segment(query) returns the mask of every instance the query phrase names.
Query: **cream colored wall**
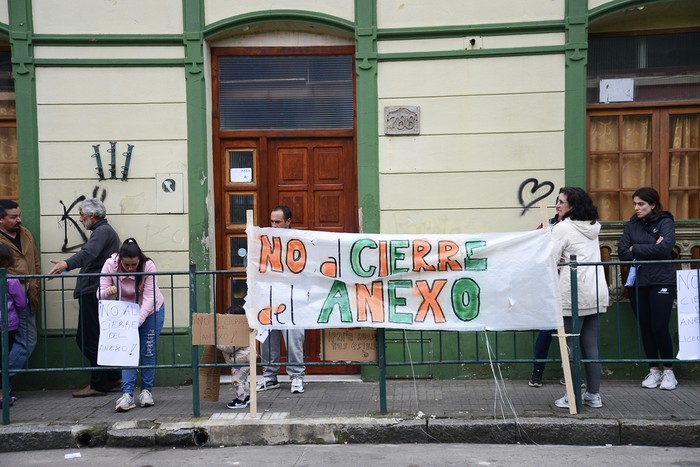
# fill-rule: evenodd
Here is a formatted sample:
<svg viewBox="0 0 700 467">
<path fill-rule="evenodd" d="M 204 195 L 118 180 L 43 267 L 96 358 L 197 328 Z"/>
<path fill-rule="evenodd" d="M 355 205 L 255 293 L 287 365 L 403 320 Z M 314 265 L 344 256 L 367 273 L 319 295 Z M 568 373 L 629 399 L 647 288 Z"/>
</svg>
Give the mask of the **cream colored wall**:
<svg viewBox="0 0 700 467">
<path fill-rule="evenodd" d="M 68 206 L 81 195 L 91 197 L 96 188 L 99 196 L 106 195 L 105 202 L 109 220 L 122 239 L 133 236 L 162 271 L 187 271 L 189 259 L 189 230 L 187 210 L 187 137 L 184 69 L 180 67 L 164 68 L 110 67 L 36 68 L 41 220 L 42 269 L 47 272 L 51 267 L 50 259 L 65 259 L 76 251 L 65 253 L 61 251 L 66 234 L 61 201 Z M 67 327 L 73 327 L 77 321 L 77 304 L 60 295 L 61 281 L 55 280 L 47 283 L 47 307 L 50 323 L 62 327 L 59 318 L 65 308 Z M 105 176 L 109 179 L 110 141 L 117 141 L 117 177 L 121 178 L 121 168 L 126 160 L 123 156 L 128 144 L 134 145 L 127 181 L 115 180 L 98 181 L 93 145 L 99 144 Z M 175 278 L 173 294 L 178 297 L 175 324 L 181 326 L 188 325 L 187 289 L 187 277 Z M 182 183 L 176 186 L 176 194 L 165 195 L 156 176 L 166 173 L 181 177 Z M 69 245 L 81 244 L 81 237 L 70 223 L 67 236 Z M 162 203 L 163 196 L 179 197 L 182 206 L 174 209 Z M 163 277 L 158 280 L 162 288 L 169 284 L 169 278 Z M 78 222 L 77 206 L 68 214 Z M 72 291 L 73 281 L 67 280 L 65 286 Z M 172 290 L 164 290 L 168 296 Z"/>
<path fill-rule="evenodd" d="M 8 0 L 0 0 L 0 23 L 9 24 L 9 19 Z"/>
<path fill-rule="evenodd" d="M 180 46 L 146 47 L 68 47 L 58 47 L 36 46 L 34 49 L 34 57 L 38 59 L 126 59 L 136 56 L 140 59 L 161 59 L 184 58 L 184 48 Z"/>
<path fill-rule="evenodd" d="M 414 0 L 377 0 L 377 19 L 379 28 L 429 27 L 434 26 L 520 22 L 551 20 L 562 19 L 564 15 L 564 0 L 531 0 L 525 1 L 503 0 L 442 0 L 436 1 Z"/>
<path fill-rule="evenodd" d="M 182 1 L 178 0 L 120 0 L 116 1 L 94 0 L 32 0 L 32 7 L 34 32 L 40 34 L 181 34 L 183 29 Z"/>
<path fill-rule="evenodd" d="M 588 9 L 591 10 L 600 6 L 609 3 L 611 3 L 615 0 L 588 0 Z"/>
<path fill-rule="evenodd" d="M 468 48 L 467 41 L 470 39 L 466 37 L 456 38 L 417 40 L 385 41 L 378 42 L 377 47 L 379 53 L 397 53 L 424 52 L 444 50 L 462 50 Z M 562 45 L 565 39 L 564 34 L 554 33 L 548 34 L 511 35 L 497 36 L 485 36 L 480 38 L 481 47 L 485 49 L 508 48 L 515 48 L 539 46 L 549 46 Z"/>
<path fill-rule="evenodd" d="M 211 44 L 212 47 L 302 47 L 325 46 L 343 46 L 354 45 L 354 39 L 318 34 L 314 34 L 301 31 L 275 31 L 270 32 L 239 35 L 216 41 Z"/>
<path fill-rule="evenodd" d="M 379 64 L 378 81 L 380 134 L 379 145 L 381 230 L 385 232 L 473 232 L 533 229 L 541 220 L 537 206 L 525 210 L 525 206 L 533 199 L 534 184 L 523 185 L 530 178 L 560 186 L 564 178 L 564 56 L 557 54 L 522 57 L 479 58 L 445 60 L 388 62 Z M 385 106 L 420 106 L 420 136 L 388 136 L 384 134 L 384 110 Z M 544 185 L 535 190 L 536 195 L 544 194 L 548 189 Z M 545 199 L 551 204 L 554 198 L 553 193 Z M 525 199 L 522 206 L 518 195 Z"/>
<path fill-rule="evenodd" d="M 298 10 L 321 13 L 345 19 L 350 21 L 354 21 L 354 2 L 351 0 L 296 0 L 292 2 L 288 0 L 205 0 L 204 4 L 205 16 L 205 21 L 207 25 L 227 18 L 257 11 L 276 10 Z"/>
</svg>

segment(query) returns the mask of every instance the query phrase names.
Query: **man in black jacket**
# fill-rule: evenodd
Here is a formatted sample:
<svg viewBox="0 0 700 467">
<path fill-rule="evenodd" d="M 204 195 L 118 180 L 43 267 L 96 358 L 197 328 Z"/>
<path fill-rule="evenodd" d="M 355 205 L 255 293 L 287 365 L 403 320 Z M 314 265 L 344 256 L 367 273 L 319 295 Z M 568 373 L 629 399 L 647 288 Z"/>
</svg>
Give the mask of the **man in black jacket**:
<svg viewBox="0 0 700 467">
<path fill-rule="evenodd" d="M 92 231 L 90 238 L 82 247 L 80 251 L 66 260 L 50 260 L 55 265 L 49 274 L 60 274 L 64 271 L 80 268 L 80 273 L 100 273 L 106 260 L 120 249 L 120 241 L 117 233 L 106 220 L 106 210 L 104 204 L 96 198 L 83 200 L 79 207 L 80 220 L 85 228 Z M 99 287 L 99 275 L 90 277 L 78 277 L 73 296 L 79 300 L 79 314 L 76 341 L 83 354 L 89 361 L 92 367 L 96 367 L 100 332 L 98 309 L 98 300 L 96 292 Z M 89 385 L 73 393 L 73 397 L 86 397 L 103 396 L 112 388 L 119 386 L 121 374 L 120 370 L 92 370 Z"/>
</svg>

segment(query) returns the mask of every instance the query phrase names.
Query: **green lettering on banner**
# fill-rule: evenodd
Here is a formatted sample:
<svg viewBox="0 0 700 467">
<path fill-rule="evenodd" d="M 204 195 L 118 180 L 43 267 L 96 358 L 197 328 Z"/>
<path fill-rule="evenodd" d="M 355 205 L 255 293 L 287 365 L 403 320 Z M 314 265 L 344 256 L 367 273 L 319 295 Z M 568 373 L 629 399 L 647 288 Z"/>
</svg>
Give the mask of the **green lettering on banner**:
<svg viewBox="0 0 700 467">
<path fill-rule="evenodd" d="M 376 249 L 378 244 L 370 239 L 360 239 L 353 243 L 350 253 L 350 260 L 353 271 L 358 277 L 369 277 L 373 276 L 376 270 L 376 266 L 371 266 L 367 269 L 363 269 L 360 258 L 362 252 L 365 248 Z"/>
<path fill-rule="evenodd" d="M 392 240 L 390 243 L 390 274 L 400 273 L 409 271 L 409 268 L 398 268 L 396 264 L 398 260 L 405 260 L 405 253 L 398 251 L 399 249 L 404 248 L 404 249 L 409 247 L 409 240 Z"/>
<path fill-rule="evenodd" d="M 465 261 L 465 270 L 474 271 L 485 271 L 487 268 L 487 259 L 471 259 L 474 249 L 486 246 L 486 242 L 482 241 L 467 241 L 465 245 L 467 255 L 467 259 Z"/>
<path fill-rule="evenodd" d="M 346 323 L 351 323 L 353 322 L 348 293 L 345 283 L 338 281 L 334 281 L 324 302 L 317 322 L 320 324 L 327 324 L 332 313 L 335 307 L 338 306 L 340 313 L 341 322 Z"/>
<path fill-rule="evenodd" d="M 409 313 L 401 313 L 396 311 L 397 307 L 406 305 L 406 297 L 398 297 L 396 294 L 396 290 L 400 288 L 412 288 L 413 286 L 412 281 L 408 280 L 395 280 L 388 282 L 388 300 L 389 322 L 396 323 L 411 324 L 413 321 L 413 316 Z"/>
<path fill-rule="evenodd" d="M 456 316 L 463 321 L 470 321 L 477 317 L 479 313 L 480 297 L 479 299 L 480 289 L 477 283 L 472 278 L 462 278 L 455 281 L 452 288 L 452 305 Z"/>
</svg>

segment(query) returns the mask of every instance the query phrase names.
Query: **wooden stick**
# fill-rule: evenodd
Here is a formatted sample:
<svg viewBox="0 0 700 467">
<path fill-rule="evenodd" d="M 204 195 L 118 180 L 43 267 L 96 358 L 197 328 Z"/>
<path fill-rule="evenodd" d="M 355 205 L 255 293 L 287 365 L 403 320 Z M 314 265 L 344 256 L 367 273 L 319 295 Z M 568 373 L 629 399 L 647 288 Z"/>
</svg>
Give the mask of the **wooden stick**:
<svg viewBox="0 0 700 467">
<path fill-rule="evenodd" d="M 576 404 L 572 380 L 568 348 L 566 341 L 566 335 L 563 323 L 558 329 L 557 334 L 562 362 L 562 367 L 563 371 L 567 396 L 569 403 L 569 408 L 570 414 L 577 414 Z M 540 201 L 539 204 L 543 228 L 548 228 L 549 222 L 546 205 L 545 201 Z M 562 308 L 559 305 L 558 309 L 563 322 Z"/>
<path fill-rule="evenodd" d="M 249 384 L 250 404 L 250 409 L 249 413 L 251 418 L 256 418 L 257 416 L 257 364 L 257 353 L 256 330 L 252 328 L 249 333 L 249 370 L 250 372 L 248 380 Z M 246 210 L 246 226 L 251 228 L 254 224 L 254 218 L 252 210 Z M 251 286 L 250 282 L 248 282 L 249 289 Z M 250 242 L 247 247 L 250 248 Z"/>
</svg>

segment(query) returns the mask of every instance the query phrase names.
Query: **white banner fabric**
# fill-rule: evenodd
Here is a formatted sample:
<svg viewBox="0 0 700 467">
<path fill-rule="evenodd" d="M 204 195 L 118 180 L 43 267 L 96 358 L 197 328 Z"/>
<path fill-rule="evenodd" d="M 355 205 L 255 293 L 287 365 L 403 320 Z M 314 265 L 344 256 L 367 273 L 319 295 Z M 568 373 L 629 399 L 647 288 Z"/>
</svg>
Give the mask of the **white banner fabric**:
<svg viewBox="0 0 700 467">
<path fill-rule="evenodd" d="M 562 324 L 556 262 L 556 243 L 548 229 L 508 233 L 438 235 L 354 234 L 284 229 L 250 227 L 246 230 L 248 239 L 247 268 L 248 293 L 245 308 L 250 327 L 255 329 L 330 328 L 365 327 L 417 330 L 519 330 L 556 329 Z"/>
<path fill-rule="evenodd" d="M 98 353 L 98 365 L 127 367 L 139 365 L 140 350 L 139 325 L 140 306 L 136 303 L 114 300 L 99 300 L 99 315 L 100 331 Z"/>
<path fill-rule="evenodd" d="M 677 355 L 677 359 L 682 360 L 695 360 L 700 359 L 700 303 L 698 289 L 698 285 L 700 281 L 699 272 L 696 268 L 691 270 L 680 270 L 676 272 L 677 276 L 677 297 L 678 311 L 677 315 L 678 323 L 679 345 L 679 351 Z"/>
</svg>

